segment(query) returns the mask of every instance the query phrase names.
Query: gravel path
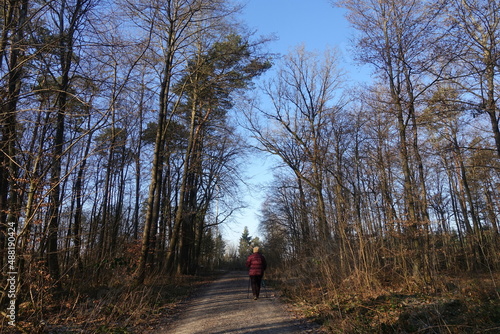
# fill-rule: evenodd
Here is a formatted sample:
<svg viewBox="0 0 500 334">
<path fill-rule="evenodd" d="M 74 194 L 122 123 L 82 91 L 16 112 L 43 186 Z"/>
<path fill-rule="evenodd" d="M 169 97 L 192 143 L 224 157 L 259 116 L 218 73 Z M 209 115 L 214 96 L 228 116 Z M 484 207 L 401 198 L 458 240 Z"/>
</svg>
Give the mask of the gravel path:
<svg viewBox="0 0 500 334">
<path fill-rule="evenodd" d="M 232 272 L 225 275 L 208 286 L 202 294 L 192 300 L 187 308 L 171 326 L 162 333 L 175 334 L 189 334 L 202 333 L 206 334 L 239 333 L 251 334 L 302 333 L 312 333 L 313 331 L 307 329 L 297 321 L 293 319 L 269 288 L 261 289 L 261 294 L 259 300 L 253 300 L 251 290 L 249 299 L 247 298 L 249 278 L 245 272 Z"/>
</svg>

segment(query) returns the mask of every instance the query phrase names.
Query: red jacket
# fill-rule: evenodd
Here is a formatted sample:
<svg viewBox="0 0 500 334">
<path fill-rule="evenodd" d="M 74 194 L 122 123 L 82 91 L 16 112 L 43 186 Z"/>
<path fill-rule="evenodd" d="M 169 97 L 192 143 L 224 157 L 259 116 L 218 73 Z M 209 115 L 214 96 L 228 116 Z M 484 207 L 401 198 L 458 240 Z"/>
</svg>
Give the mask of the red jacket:
<svg viewBox="0 0 500 334">
<path fill-rule="evenodd" d="M 246 261 L 246 265 L 249 269 L 249 275 L 252 276 L 259 276 L 263 275 L 265 270 L 266 270 L 267 264 L 265 259 L 263 255 L 259 253 L 253 253 L 248 257 Z"/>
</svg>

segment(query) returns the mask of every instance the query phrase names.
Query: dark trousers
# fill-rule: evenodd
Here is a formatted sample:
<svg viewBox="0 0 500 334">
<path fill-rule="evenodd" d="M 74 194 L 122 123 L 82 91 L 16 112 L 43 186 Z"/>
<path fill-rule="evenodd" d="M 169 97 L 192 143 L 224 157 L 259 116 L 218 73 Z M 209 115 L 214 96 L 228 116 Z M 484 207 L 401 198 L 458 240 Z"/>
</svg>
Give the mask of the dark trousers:
<svg viewBox="0 0 500 334">
<path fill-rule="evenodd" d="M 250 278 L 253 296 L 258 298 L 260 293 L 261 284 L 263 275 L 251 275 Z"/>
</svg>

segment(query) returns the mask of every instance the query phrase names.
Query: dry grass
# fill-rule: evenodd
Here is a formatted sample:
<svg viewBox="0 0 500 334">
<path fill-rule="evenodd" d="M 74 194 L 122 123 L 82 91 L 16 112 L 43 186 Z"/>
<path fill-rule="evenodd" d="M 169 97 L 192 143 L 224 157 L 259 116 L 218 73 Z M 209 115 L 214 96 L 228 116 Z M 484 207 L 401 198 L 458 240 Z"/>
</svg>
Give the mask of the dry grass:
<svg viewBox="0 0 500 334">
<path fill-rule="evenodd" d="M 500 281 L 500 275 L 484 274 L 440 275 L 425 283 L 420 277 L 414 280 L 378 273 L 356 272 L 342 279 L 328 270 L 314 272 L 295 269 L 265 273 L 267 282 L 276 286 L 290 303 L 293 309 L 304 317 L 321 324 L 323 330 L 328 333 L 445 333 L 449 334 L 470 333 L 500 333 L 500 291 L 496 283 Z M 50 333 L 54 334 L 85 333 L 109 333 L 122 334 L 145 333 L 148 329 L 160 327 L 177 313 L 181 302 L 201 286 L 213 280 L 217 274 L 179 277 L 170 279 L 160 275 L 150 279 L 143 286 L 133 287 L 128 273 L 118 270 L 107 278 L 107 285 L 102 280 L 98 283 L 90 277 L 67 277 L 64 293 L 53 294 L 50 287 L 54 284 L 43 270 L 34 270 L 30 286 L 20 306 L 18 324 L 27 333 Z M 10 328 L 0 322 L 2 333 L 23 333 L 23 331 Z"/>
<path fill-rule="evenodd" d="M 200 276 L 186 276 L 169 279 L 163 276 L 159 276 L 149 279 L 143 286 L 135 287 L 122 275 L 124 284 L 118 284 L 119 277 L 113 278 L 108 285 L 92 286 L 85 282 L 85 278 L 81 278 L 80 284 L 72 284 L 72 290 L 55 296 L 47 294 L 37 298 L 44 306 L 36 305 L 29 300 L 20 305 L 19 313 L 18 330 L 1 323 L 2 333 L 28 333 L 32 334 L 43 333 L 59 334 L 82 333 L 106 333 L 123 334 L 142 333 L 145 329 L 168 321 L 177 312 L 179 304 L 187 298 L 201 286 L 215 279 L 217 273 L 208 273 Z"/>
<path fill-rule="evenodd" d="M 500 291 L 495 283 L 500 281 L 500 276 L 483 275 L 443 276 L 438 277 L 431 283 L 401 281 L 382 284 L 374 279 L 371 284 L 366 284 L 367 280 L 364 273 L 358 273 L 334 285 L 330 281 L 324 283 L 314 275 L 284 279 L 288 275 L 282 272 L 267 277 L 278 286 L 295 310 L 307 318 L 320 324 L 326 333 L 443 333 L 451 334 L 468 333 L 500 333 Z"/>
</svg>

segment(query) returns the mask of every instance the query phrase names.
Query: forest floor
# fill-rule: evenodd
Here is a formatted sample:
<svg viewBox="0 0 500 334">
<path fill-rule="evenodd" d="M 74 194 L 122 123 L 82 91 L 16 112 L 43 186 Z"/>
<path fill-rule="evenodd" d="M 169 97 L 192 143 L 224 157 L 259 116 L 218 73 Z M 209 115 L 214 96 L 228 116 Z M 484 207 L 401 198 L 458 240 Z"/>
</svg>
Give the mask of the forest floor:
<svg viewBox="0 0 500 334">
<path fill-rule="evenodd" d="M 433 284 L 426 283 L 405 286 L 396 284 L 372 287 L 355 283 L 346 283 L 332 289 L 313 282 L 292 284 L 283 284 L 283 279 L 277 279 L 276 282 L 283 299 L 303 316 L 313 320 L 321 325 L 321 329 L 328 333 L 356 334 L 361 333 L 381 334 L 392 333 L 459 334 L 500 333 L 500 286 L 496 283 L 500 281 L 500 275 L 487 273 L 479 274 L 464 273 L 456 275 L 443 275 L 436 278 Z"/>
<path fill-rule="evenodd" d="M 23 320 L 18 322 L 18 328 L 11 327 L 0 320 L 0 333 L 17 334 L 143 334 L 247 333 L 322 333 L 315 322 L 309 321 L 298 312 L 293 312 L 291 306 L 283 303 L 277 292 L 270 287 L 262 288 L 259 300 L 254 300 L 248 288 L 249 277 L 245 271 L 232 271 L 228 272 L 215 272 L 194 276 L 181 277 L 176 281 L 162 281 L 150 282 L 142 288 L 131 289 L 126 286 L 105 286 L 93 288 L 85 292 L 56 298 L 36 311 L 29 305 L 22 305 L 20 310 Z"/>
<path fill-rule="evenodd" d="M 441 281 L 442 289 L 407 291 L 390 287 L 375 290 L 356 288 L 352 285 L 332 291 L 313 283 L 312 279 L 290 283 L 266 273 L 267 282 L 277 288 L 263 288 L 260 300 L 253 300 L 248 288 L 248 277 L 245 271 L 223 271 L 173 278 L 163 276 L 155 277 L 140 287 L 131 287 L 124 274 L 119 281 L 110 280 L 103 286 L 84 286 L 85 279 L 63 295 L 32 295 L 31 300 L 20 304 L 18 328 L 7 326 L 5 319 L 0 319 L 0 333 L 61 334 L 116 334 L 251 333 L 442 333 L 450 334 L 477 333 L 500 333 L 500 287 L 495 283 L 500 281 L 500 276 L 491 277 L 485 275 L 442 277 Z"/>
</svg>

